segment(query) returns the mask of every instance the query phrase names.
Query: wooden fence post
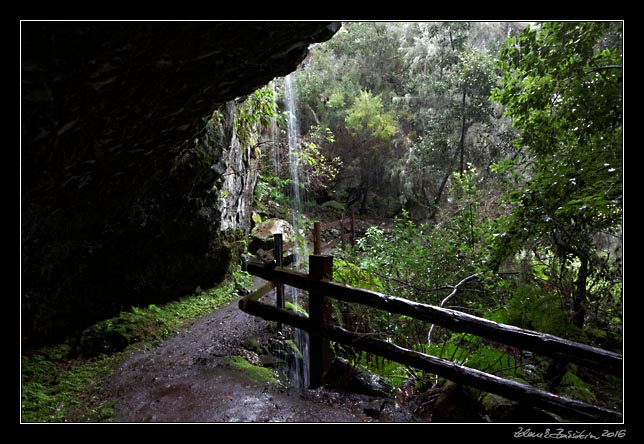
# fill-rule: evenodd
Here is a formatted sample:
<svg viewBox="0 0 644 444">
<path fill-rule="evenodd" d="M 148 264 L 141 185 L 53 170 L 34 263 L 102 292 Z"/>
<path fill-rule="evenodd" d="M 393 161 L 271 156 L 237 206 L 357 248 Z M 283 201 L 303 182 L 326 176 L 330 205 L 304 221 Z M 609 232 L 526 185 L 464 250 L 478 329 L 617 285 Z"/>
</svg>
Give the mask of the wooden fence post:
<svg viewBox="0 0 644 444">
<path fill-rule="evenodd" d="M 321 253 L 321 224 L 318 220 L 318 222 L 314 222 L 314 230 L 313 234 L 314 242 L 314 255 L 320 255 Z"/>
<path fill-rule="evenodd" d="M 283 233 L 274 233 L 274 257 L 276 261 L 276 267 L 283 267 Z M 280 283 L 276 283 L 276 306 L 279 308 L 284 308 L 285 304 L 284 297 L 284 284 Z M 277 325 L 277 329 L 281 330 L 282 325 L 278 321 Z"/>
<path fill-rule="evenodd" d="M 311 333 L 309 337 L 309 388 L 316 388 L 322 385 L 322 378 L 324 374 L 330 366 L 331 360 L 331 350 L 329 340 L 324 338 L 318 333 Z M 313 290 L 309 290 L 309 319 L 314 323 L 320 325 L 329 324 L 331 319 L 331 307 L 329 299 L 320 292 Z M 333 268 L 333 256 L 327 255 L 311 255 L 309 258 L 309 278 L 316 280 L 332 280 Z"/>
</svg>

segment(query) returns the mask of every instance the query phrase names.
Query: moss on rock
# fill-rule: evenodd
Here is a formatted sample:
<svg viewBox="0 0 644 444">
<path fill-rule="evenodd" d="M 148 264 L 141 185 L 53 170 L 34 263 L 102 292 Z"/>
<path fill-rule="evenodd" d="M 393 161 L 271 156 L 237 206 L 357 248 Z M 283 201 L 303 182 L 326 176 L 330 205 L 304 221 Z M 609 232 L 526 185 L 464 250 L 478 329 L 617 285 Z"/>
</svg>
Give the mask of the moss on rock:
<svg viewBox="0 0 644 444">
<path fill-rule="evenodd" d="M 234 355 L 236 356 L 225 356 L 224 361 L 231 367 L 237 369 L 250 378 L 259 382 L 278 383 L 278 380 L 275 374 L 270 369 L 252 364 L 242 357 Z"/>
<path fill-rule="evenodd" d="M 133 331 L 125 320 L 121 318 L 115 318 L 102 321 L 84 330 L 80 337 L 78 348 L 79 354 L 84 357 L 89 357 L 98 356 L 102 354 L 109 354 L 121 351 L 137 340 L 133 335 Z"/>
</svg>

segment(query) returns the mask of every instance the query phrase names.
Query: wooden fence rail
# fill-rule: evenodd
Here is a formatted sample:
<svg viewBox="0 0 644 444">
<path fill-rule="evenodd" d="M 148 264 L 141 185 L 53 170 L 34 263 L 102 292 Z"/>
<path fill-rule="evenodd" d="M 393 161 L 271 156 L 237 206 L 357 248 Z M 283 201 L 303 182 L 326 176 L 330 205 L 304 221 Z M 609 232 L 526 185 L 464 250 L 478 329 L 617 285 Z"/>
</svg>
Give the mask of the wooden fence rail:
<svg viewBox="0 0 644 444">
<path fill-rule="evenodd" d="M 311 280 L 307 274 L 281 268 L 270 269 L 250 262 L 247 267 L 249 273 L 271 281 L 306 290 L 313 290 L 342 301 L 361 304 L 379 308 L 392 313 L 406 315 L 444 327 L 456 332 L 470 333 L 481 337 L 553 358 L 565 360 L 587 367 L 597 369 L 616 376 L 622 376 L 622 356 L 619 354 L 554 336 L 499 323 L 454 310 L 424 304 L 372 291 L 323 280 Z"/>
<path fill-rule="evenodd" d="M 447 360 L 400 347 L 374 338 L 369 335 L 351 332 L 337 326 L 321 324 L 298 314 L 250 299 L 241 299 L 240 308 L 250 314 L 274 321 L 283 322 L 308 332 L 313 335 L 322 336 L 334 341 L 365 351 L 382 356 L 389 360 L 412 366 L 416 368 L 442 376 L 449 380 L 500 395 L 514 401 L 520 402 L 558 414 L 566 418 L 572 418 L 584 421 L 613 422 L 622 422 L 622 416 L 619 412 L 553 394 L 510 380 L 469 368 Z"/>
<path fill-rule="evenodd" d="M 344 224 L 342 219 L 322 227 L 319 222 L 314 225 L 314 255 L 309 256 L 309 274 L 281 267 L 282 243 L 281 234 L 275 237 L 277 263 L 269 266 L 260 262 L 246 262 L 246 271 L 270 282 L 239 302 L 239 307 L 247 313 L 280 323 L 285 323 L 309 332 L 310 382 L 311 389 L 321 385 L 323 375 L 330 365 L 330 340 L 381 356 L 387 359 L 427 371 L 451 380 L 568 417 L 587 421 L 622 422 L 622 413 L 553 394 L 533 387 L 460 365 L 447 360 L 397 346 L 375 338 L 370 334 L 351 332 L 331 324 L 329 297 L 346 302 L 365 305 L 426 321 L 454 331 L 468 333 L 524 350 L 529 350 L 548 357 L 573 363 L 617 376 L 623 376 L 623 360 L 620 354 L 546 334 L 499 323 L 457 311 L 415 302 L 401 298 L 333 282 L 333 256 L 320 255 L 320 229 Z M 309 318 L 284 309 L 283 292 L 284 284 L 309 291 Z M 278 289 L 276 307 L 257 301 L 274 286 Z"/>
<path fill-rule="evenodd" d="M 355 247 L 355 214 L 353 208 L 348 217 L 342 217 L 338 220 L 325 224 L 318 222 L 314 222 L 314 227 L 312 232 L 303 239 L 308 240 L 312 240 L 314 245 L 314 255 L 320 255 L 322 251 L 326 251 L 336 246 L 340 243 L 345 244 L 345 237 L 346 233 L 344 228 L 345 224 L 349 223 L 349 229 L 350 243 Z M 265 251 L 275 259 L 275 264 L 278 268 L 282 266 L 284 252 L 294 247 L 296 242 L 283 243 L 283 233 L 276 233 L 274 236 L 274 248 Z M 277 287 L 276 291 L 277 295 L 277 307 L 284 308 L 283 291 L 283 284 L 279 284 L 269 281 L 254 292 L 254 298 L 258 298 L 266 294 L 273 289 Z M 322 245 L 321 240 L 321 232 L 340 225 L 340 237 Z M 300 268 L 305 266 L 301 263 Z"/>
</svg>

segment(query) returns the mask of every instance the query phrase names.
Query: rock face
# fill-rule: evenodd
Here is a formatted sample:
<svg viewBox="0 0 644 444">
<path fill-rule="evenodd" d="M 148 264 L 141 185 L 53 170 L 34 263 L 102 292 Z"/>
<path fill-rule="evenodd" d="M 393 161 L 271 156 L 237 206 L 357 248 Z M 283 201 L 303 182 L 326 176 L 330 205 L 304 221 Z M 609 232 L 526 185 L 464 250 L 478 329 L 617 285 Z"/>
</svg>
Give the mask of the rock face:
<svg viewBox="0 0 644 444">
<path fill-rule="evenodd" d="M 167 300 L 193 291 L 196 286 L 207 287 L 222 279 L 238 252 L 239 239 L 249 228 L 256 162 L 249 147 L 241 147 L 233 131 L 234 100 L 297 68 L 311 43 L 328 40 L 339 27 L 337 23 L 294 22 L 22 22 L 21 27 L 22 90 L 21 151 L 22 315 L 23 338 L 53 337 L 79 329 L 129 306 Z"/>
</svg>

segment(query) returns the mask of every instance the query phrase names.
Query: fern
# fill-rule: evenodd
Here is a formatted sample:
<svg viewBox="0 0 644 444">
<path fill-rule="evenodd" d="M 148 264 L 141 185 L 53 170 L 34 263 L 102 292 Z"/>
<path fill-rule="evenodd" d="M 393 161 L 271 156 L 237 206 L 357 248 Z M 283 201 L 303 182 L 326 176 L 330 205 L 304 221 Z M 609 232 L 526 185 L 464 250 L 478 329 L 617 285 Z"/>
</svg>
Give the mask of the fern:
<svg viewBox="0 0 644 444">
<path fill-rule="evenodd" d="M 324 202 L 321 206 L 328 208 L 337 209 L 335 210 L 341 211 L 341 212 L 346 214 L 348 211 L 346 204 L 338 202 L 334 200 Z"/>
</svg>

